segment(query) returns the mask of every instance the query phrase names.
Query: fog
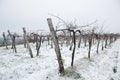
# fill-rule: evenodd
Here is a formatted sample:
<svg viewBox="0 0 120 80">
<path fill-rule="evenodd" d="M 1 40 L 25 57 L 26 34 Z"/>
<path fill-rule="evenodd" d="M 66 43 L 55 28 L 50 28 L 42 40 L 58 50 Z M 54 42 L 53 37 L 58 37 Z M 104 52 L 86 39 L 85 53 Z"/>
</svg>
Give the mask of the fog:
<svg viewBox="0 0 120 80">
<path fill-rule="evenodd" d="M 8 29 L 13 32 L 21 33 L 22 31 L 21 27 L 26 27 L 29 31 L 33 31 L 41 29 L 43 30 L 47 30 L 49 29 L 47 23 L 46 18 L 50 17 L 53 19 L 54 25 L 55 27 L 56 25 L 57 20 L 56 18 L 49 15 L 48 14 L 50 13 L 56 15 L 60 17 L 65 21 L 67 22 L 71 22 L 76 21 L 76 24 L 82 25 L 87 24 L 96 20 L 98 20 L 98 24 L 99 26 L 104 25 L 104 31 L 109 32 L 120 32 L 120 0 L 0 0 L 0 34 L 1 36 L 2 32 L 7 32 Z"/>
</svg>

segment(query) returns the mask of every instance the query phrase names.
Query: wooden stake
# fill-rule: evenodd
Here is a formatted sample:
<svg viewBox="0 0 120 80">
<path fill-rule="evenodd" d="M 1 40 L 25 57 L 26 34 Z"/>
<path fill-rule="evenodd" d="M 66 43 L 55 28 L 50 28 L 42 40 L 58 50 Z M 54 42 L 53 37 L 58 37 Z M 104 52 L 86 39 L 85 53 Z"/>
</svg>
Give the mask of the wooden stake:
<svg viewBox="0 0 120 80">
<path fill-rule="evenodd" d="M 47 18 L 48 25 L 52 36 L 55 48 L 55 50 L 58 62 L 59 66 L 59 72 L 62 74 L 64 74 L 64 68 L 62 59 L 60 50 L 58 40 L 56 36 L 56 33 L 53 27 L 52 21 L 51 18 Z"/>
</svg>

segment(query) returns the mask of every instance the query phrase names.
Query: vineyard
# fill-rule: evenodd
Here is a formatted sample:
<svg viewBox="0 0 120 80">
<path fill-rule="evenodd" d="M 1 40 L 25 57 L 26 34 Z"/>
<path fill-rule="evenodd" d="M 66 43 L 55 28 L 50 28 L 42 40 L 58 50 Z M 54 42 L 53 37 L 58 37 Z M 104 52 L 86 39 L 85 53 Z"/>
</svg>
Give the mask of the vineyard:
<svg viewBox="0 0 120 80">
<path fill-rule="evenodd" d="M 41 31 L 35 32 L 28 32 L 26 28 L 24 27 L 22 28 L 23 32 L 22 35 L 15 33 L 11 33 L 10 29 L 9 31 L 3 32 L 3 40 L 0 46 L 0 80 L 119 80 L 120 78 L 120 54 L 119 56 L 120 50 L 119 52 L 120 48 L 119 46 L 120 42 L 120 34 L 118 33 L 106 33 L 102 31 L 102 27 L 98 30 L 97 31 L 96 26 L 92 26 L 97 22 L 95 21 L 89 24 L 83 26 L 79 26 L 71 24 L 66 24 L 61 18 L 57 17 L 58 18 L 63 22 L 65 27 L 57 29 L 58 25 L 55 30 L 51 17 L 47 19 L 48 26 L 50 31 L 46 32 Z"/>
</svg>

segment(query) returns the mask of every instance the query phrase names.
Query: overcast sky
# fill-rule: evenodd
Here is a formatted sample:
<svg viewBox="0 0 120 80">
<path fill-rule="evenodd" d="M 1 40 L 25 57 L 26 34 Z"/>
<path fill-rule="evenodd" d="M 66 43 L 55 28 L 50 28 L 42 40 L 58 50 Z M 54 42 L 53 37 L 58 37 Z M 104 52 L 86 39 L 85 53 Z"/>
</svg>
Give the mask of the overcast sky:
<svg viewBox="0 0 120 80">
<path fill-rule="evenodd" d="M 51 13 L 60 17 L 67 22 L 76 21 L 77 24 L 81 24 L 81 25 L 89 23 L 94 21 L 97 19 L 99 23 L 99 25 L 104 23 L 104 27 L 105 31 L 110 32 L 120 32 L 120 0 L 0 0 L 0 34 L 3 32 L 7 32 L 8 29 L 12 31 L 13 32 L 18 32 L 18 33 L 22 32 L 22 27 L 26 27 L 27 29 L 32 31 L 33 30 L 43 29 L 47 30 L 49 29 L 47 23 L 46 18 L 49 17 L 53 18 L 53 22 L 57 22 L 55 18 L 47 14 L 50 13 Z M 56 23 L 53 24 L 56 25 Z"/>
</svg>

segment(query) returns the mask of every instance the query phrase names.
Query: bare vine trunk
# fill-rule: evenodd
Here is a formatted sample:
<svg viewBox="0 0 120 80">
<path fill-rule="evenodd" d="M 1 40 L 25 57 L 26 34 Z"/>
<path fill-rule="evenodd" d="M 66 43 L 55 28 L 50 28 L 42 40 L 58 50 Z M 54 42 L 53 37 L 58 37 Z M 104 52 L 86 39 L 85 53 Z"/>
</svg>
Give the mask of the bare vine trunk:
<svg viewBox="0 0 120 80">
<path fill-rule="evenodd" d="M 89 46 L 88 57 L 90 60 L 90 55 L 92 43 L 92 39 L 89 39 Z"/>
<path fill-rule="evenodd" d="M 104 49 L 104 45 L 103 47 L 104 41 L 103 39 L 102 42 L 102 52 Z"/>
<path fill-rule="evenodd" d="M 78 48 L 80 48 L 81 42 L 81 36 L 80 36 L 78 44 Z"/>
<path fill-rule="evenodd" d="M 97 51 L 95 52 L 99 53 L 99 49 L 100 39 L 98 39 L 97 47 Z"/>
<path fill-rule="evenodd" d="M 39 43 L 37 49 L 37 56 L 39 56 L 39 52 L 41 44 L 42 37 L 40 35 L 39 38 Z"/>
<path fill-rule="evenodd" d="M 76 45 L 76 41 L 75 34 L 74 30 L 68 30 L 72 32 L 73 32 L 73 41 L 74 45 L 73 49 L 72 56 L 71 66 L 73 66 L 74 60 L 75 51 Z"/>
<path fill-rule="evenodd" d="M 108 37 L 106 35 L 105 40 L 105 47 L 106 49 L 108 43 L 107 40 L 108 42 Z"/>
<path fill-rule="evenodd" d="M 90 56 L 92 44 L 93 39 L 94 29 L 91 34 L 90 34 L 88 38 L 89 39 L 88 43 L 89 41 L 89 46 L 88 57 L 90 61 Z"/>
</svg>

